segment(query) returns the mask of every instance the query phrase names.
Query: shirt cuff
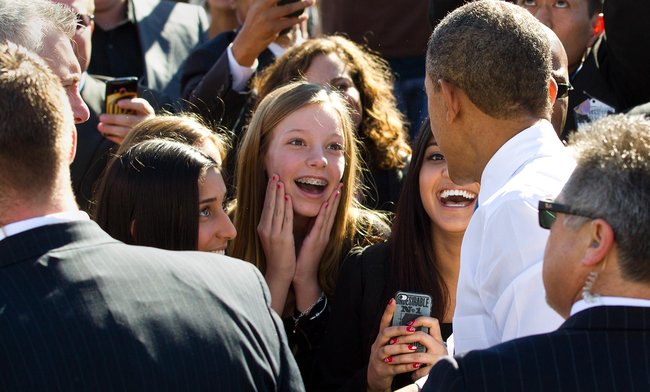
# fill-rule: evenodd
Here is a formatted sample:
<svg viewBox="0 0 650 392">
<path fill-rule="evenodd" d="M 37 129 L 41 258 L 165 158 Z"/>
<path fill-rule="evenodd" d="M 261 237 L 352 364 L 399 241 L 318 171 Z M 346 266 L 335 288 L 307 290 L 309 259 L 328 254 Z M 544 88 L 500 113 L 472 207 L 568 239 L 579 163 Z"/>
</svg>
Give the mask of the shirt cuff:
<svg viewBox="0 0 650 392">
<path fill-rule="evenodd" d="M 232 50 L 233 43 L 229 43 L 231 44 L 227 47 L 227 53 L 231 77 L 232 77 L 232 89 L 238 92 L 242 92 L 245 91 L 248 82 L 257 69 L 259 63 L 257 59 L 256 59 L 251 67 L 242 66 L 238 63 L 234 57 Z"/>
</svg>

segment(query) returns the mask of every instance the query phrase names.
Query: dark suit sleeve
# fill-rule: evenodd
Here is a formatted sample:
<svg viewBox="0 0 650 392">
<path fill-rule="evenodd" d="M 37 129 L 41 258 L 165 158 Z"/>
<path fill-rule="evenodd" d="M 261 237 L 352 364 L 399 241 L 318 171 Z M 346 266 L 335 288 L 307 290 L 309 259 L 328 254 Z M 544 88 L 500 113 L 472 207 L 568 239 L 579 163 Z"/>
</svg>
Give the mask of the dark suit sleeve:
<svg viewBox="0 0 650 392">
<path fill-rule="evenodd" d="M 463 372 L 459 368 L 456 358 L 447 357 L 440 360 L 430 371 L 427 381 L 423 387 L 422 392 L 436 392 L 440 391 L 451 392 L 458 392 L 466 390 Z"/>
<path fill-rule="evenodd" d="M 366 390 L 367 359 L 363 352 L 363 334 L 361 330 L 361 310 L 364 287 L 362 280 L 362 255 L 351 255 L 345 261 L 340 273 L 335 296 L 335 300 L 326 333 L 317 356 L 314 374 L 314 382 L 315 390 L 328 391 L 335 390 L 362 391 Z"/>
<path fill-rule="evenodd" d="M 227 52 L 227 48 L 235 36 L 235 32 L 227 32 L 218 35 L 210 41 L 196 49 L 188 58 L 185 64 L 181 84 L 183 98 L 188 101 L 188 110 L 198 113 L 206 120 L 215 124 L 221 124 L 232 130 L 241 116 L 250 96 L 248 93 L 240 93 L 232 89 L 232 81 Z"/>
<path fill-rule="evenodd" d="M 296 362 L 289 348 L 287 338 L 282 321 L 275 311 L 271 307 L 271 298 L 269 290 L 265 280 L 259 271 L 251 265 L 252 268 L 260 285 L 267 308 L 276 330 L 280 344 L 281 349 L 280 356 L 280 369 L 278 369 L 278 391 L 300 391 L 304 390 L 304 385 Z"/>
</svg>

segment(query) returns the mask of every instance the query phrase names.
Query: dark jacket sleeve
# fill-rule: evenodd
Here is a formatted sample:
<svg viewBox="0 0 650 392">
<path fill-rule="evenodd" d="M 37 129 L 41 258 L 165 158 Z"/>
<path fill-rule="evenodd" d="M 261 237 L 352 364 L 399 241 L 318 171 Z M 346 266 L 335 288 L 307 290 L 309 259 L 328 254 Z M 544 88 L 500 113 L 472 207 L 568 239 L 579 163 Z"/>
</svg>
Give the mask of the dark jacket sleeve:
<svg viewBox="0 0 650 392">
<path fill-rule="evenodd" d="M 437 362 L 430 372 L 427 381 L 423 387 L 422 392 L 434 392 L 438 391 L 453 392 L 466 391 L 463 374 L 457 364 L 457 358 L 444 358 Z"/>
<path fill-rule="evenodd" d="M 186 61 L 181 82 L 182 95 L 187 102 L 188 110 L 199 113 L 204 119 L 215 124 L 219 124 L 233 129 L 240 118 L 251 94 L 237 92 L 232 89 L 232 81 L 227 52 L 227 47 L 234 39 L 236 32 L 232 31 L 222 33 L 206 43 L 200 46 L 190 55 Z"/>
</svg>

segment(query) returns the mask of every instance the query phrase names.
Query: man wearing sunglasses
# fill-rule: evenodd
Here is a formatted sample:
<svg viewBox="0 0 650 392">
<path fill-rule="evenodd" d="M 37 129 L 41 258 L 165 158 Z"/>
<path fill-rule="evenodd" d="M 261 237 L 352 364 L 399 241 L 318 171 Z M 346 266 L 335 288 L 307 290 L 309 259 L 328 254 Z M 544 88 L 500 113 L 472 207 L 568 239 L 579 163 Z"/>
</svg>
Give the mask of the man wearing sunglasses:
<svg viewBox="0 0 650 392">
<path fill-rule="evenodd" d="M 543 278 L 548 304 L 566 320 L 557 331 L 510 341 L 485 350 L 472 351 L 463 357 L 446 358 L 433 367 L 423 391 L 528 391 L 532 390 L 553 391 L 567 390 L 576 391 L 650 391 L 647 365 L 650 361 L 650 280 L 650 122 L 639 117 L 615 115 L 597 121 L 587 130 L 571 135 L 570 144 L 577 154 L 577 167 L 555 201 L 539 201 L 539 225 L 550 232 L 544 256 Z"/>
<path fill-rule="evenodd" d="M 527 12 L 513 4 L 493 1 L 469 2 L 448 15 L 435 29 L 428 48 L 426 85 L 432 131 L 448 163 L 449 176 L 457 185 L 478 181 L 482 184 L 477 208 L 463 238 L 454 320 L 455 350 L 460 353 L 473 349 L 485 348 L 510 339 L 555 330 L 562 320 L 546 305 L 541 276 L 541 266 L 543 250 L 548 234 L 537 226 L 537 201 L 544 196 L 557 194 L 568 178 L 575 164 L 568 155 L 551 124 L 551 100 L 557 93 L 557 84 L 551 77 L 551 52 L 549 38 L 544 26 Z"/>
</svg>

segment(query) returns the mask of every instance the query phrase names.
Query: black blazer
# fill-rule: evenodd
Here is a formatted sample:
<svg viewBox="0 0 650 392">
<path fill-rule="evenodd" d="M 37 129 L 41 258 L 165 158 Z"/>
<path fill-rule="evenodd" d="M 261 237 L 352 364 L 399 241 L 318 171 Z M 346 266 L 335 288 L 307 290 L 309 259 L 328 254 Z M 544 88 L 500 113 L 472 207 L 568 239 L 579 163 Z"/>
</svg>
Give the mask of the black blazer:
<svg viewBox="0 0 650 392">
<path fill-rule="evenodd" d="M 442 361 L 432 368 L 423 392 L 444 391 L 642 391 L 650 391 L 650 307 L 600 306 L 579 312 L 565 321 L 558 330 L 550 333 L 526 337 L 506 342 L 485 350 L 471 351 L 464 356 Z"/>
<path fill-rule="evenodd" d="M 270 296 L 263 278 L 251 263 L 203 252 L 174 252 L 151 248 L 126 245 L 109 237 L 92 220 L 44 226 L 0 240 L 0 390 L 135 390 L 162 390 L 288 391 L 304 390 L 296 364 L 289 350 L 280 320 L 270 308 Z"/>
<path fill-rule="evenodd" d="M 108 161 L 111 152 L 117 149 L 116 144 L 102 136 L 97 129 L 100 114 L 104 112 L 105 90 L 104 80 L 92 75 L 87 75 L 81 94 L 90 111 L 90 117 L 86 122 L 76 125 L 77 131 L 77 148 L 75 158 L 70 167 L 73 187 L 77 202 L 80 208 L 85 211 L 90 211 L 94 187 L 102 173 Z"/>
</svg>

